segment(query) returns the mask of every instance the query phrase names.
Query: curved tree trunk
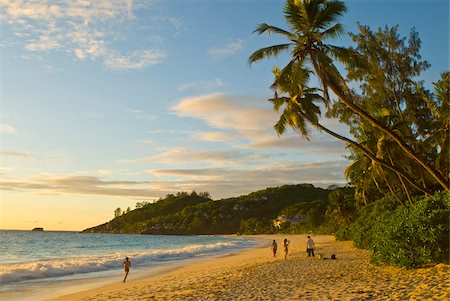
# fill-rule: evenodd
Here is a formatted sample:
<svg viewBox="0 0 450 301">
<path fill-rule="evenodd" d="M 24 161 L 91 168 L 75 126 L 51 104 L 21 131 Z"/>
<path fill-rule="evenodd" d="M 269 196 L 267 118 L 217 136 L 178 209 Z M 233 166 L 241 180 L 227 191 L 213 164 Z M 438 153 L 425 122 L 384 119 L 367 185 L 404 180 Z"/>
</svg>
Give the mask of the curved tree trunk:
<svg viewBox="0 0 450 301">
<path fill-rule="evenodd" d="M 421 165 L 447 192 L 450 192 L 449 184 L 447 179 L 440 174 L 435 168 L 426 162 L 421 158 L 408 146 L 404 140 L 392 131 L 371 116 L 352 101 L 349 90 L 346 94 L 333 84 L 329 86 L 332 90 L 347 107 L 352 111 L 368 122 L 374 127 L 378 129 L 387 135 L 395 141 L 405 153 L 408 156 Z"/>
<path fill-rule="evenodd" d="M 340 135 L 334 132 L 317 122 L 312 121 L 307 118 L 306 114 L 300 111 L 299 113 L 305 118 L 310 121 L 313 125 L 322 130 L 328 134 L 336 138 L 349 144 L 364 153 L 368 157 L 372 160 L 389 169 L 401 176 L 406 180 L 416 189 L 421 192 L 425 194 L 429 194 L 431 193 L 425 190 L 417 184 L 416 184 L 414 180 L 402 171 L 393 165 L 378 158 L 370 151 L 358 143 L 346 137 Z"/>
</svg>

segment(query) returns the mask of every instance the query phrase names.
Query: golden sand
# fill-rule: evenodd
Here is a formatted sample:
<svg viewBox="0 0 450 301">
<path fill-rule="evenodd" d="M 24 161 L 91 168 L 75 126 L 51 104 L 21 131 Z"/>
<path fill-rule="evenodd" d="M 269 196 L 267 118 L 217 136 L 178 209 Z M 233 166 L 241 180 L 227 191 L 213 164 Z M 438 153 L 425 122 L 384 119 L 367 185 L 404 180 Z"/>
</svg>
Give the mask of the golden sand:
<svg viewBox="0 0 450 301">
<path fill-rule="evenodd" d="M 190 264 L 176 269 L 162 275 L 141 279 L 133 279 L 133 270 L 131 270 L 128 283 L 122 284 L 122 275 L 118 275 L 117 283 L 105 285 L 98 288 L 60 297 L 52 300 L 83 300 L 87 301 L 114 300 L 144 301 L 165 300 L 449 300 L 450 274 L 449 266 L 444 264 L 415 270 L 406 270 L 394 267 L 373 266 L 369 262 L 369 255 L 367 251 L 355 249 L 350 242 L 336 242 L 333 236 L 313 236 L 317 249 L 315 259 L 306 257 L 306 236 L 302 235 L 288 236 L 272 235 L 259 236 L 267 241 L 267 247 L 261 248 Z M 285 237 L 291 241 L 287 260 L 284 260 L 282 241 Z M 274 259 L 269 246 L 272 239 L 277 239 L 279 254 Z M 318 253 L 329 259 L 333 253 L 337 256 L 336 260 L 318 260 Z"/>
</svg>

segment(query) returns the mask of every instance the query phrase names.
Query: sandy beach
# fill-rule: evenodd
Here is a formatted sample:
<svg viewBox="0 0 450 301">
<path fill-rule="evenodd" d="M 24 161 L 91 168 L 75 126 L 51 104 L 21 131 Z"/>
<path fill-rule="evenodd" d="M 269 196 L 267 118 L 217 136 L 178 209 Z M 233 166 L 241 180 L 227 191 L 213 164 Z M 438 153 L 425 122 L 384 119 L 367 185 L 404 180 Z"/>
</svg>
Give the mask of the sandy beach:
<svg viewBox="0 0 450 301">
<path fill-rule="evenodd" d="M 139 279 L 134 278 L 132 270 L 126 284 L 120 282 L 107 284 L 97 288 L 58 297 L 50 300 L 83 300 L 87 301 L 114 300 L 237 300 L 448 300 L 450 289 L 450 273 L 449 266 L 444 264 L 413 270 L 406 270 L 394 267 L 374 266 L 369 263 L 369 255 L 367 251 L 355 249 L 350 242 L 336 242 L 333 236 L 313 236 L 317 248 L 315 259 L 306 257 L 306 236 L 300 235 L 290 236 L 266 235 L 260 237 L 267 240 L 267 247 L 250 250 L 239 253 L 203 261 L 172 269 L 162 274 Z M 272 238 L 276 239 L 279 245 L 277 258 L 273 258 L 269 245 Z M 287 260 L 284 260 L 282 242 L 285 237 L 291 241 Z M 331 254 L 336 254 L 337 260 L 320 260 L 317 254 L 321 254 L 326 258 L 330 258 Z"/>
</svg>

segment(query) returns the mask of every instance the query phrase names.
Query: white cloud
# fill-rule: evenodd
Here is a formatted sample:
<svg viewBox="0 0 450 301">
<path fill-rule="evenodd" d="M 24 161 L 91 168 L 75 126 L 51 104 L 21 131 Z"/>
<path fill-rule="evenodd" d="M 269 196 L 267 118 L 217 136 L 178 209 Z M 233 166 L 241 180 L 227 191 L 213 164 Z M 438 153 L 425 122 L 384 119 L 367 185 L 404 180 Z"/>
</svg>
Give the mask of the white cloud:
<svg viewBox="0 0 450 301">
<path fill-rule="evenodd" d="M 225 57 L 236 53 L 243 49 L 244 49 L 244 40 L 240 39 L 239 39 L 232 41 L 225 45 L 211 48 L 208 52 L 212 57 L 218 58 Z"/>
<path fill-rule="evenodd" d="M 0 133 L 6 133 L 11 134 L 16 133 L 16 129 L 12 126 L 8 124 L 5 124 L 1 123 L 0 126 Z"/>
<path fill-rule="evenodd" d="M 260 100 L 242 97 L 232 97 L 219 93 L 210 94 L 182 99 L 179 103 L 170 108 L 173 113 L 181 117 L 191 117 L 203 120 L 211 126 L 221 129 L 228 129 L 256 131 L 266 130 L 276 123 L 277 114 L 272 109 L 260 107 L 255 103 L 260 103 Z"/>
<path fill-rule="evenodd" d="M 172 112 L 181 117 L 189 117 L 201 120 L 218 131 L 195 132 L 192 138 L 202 141 L 226 143 L 235 148 L 251 150 L 297 149 L 299 153 L 307 154 L 311 157 L 334 156 L 340 157 L 346 152 L 344 143 L 310 126 L 310 141 L 292 130 L 288 129 L 284 135 L 278 136 L 273 127 L 280 115 L 267 105 L 261 106 L 268 103 L 257 99 L 213 93 L 215 94 L 202 95 L 183 99 L 178 103 L 170 108 Z M 325 119 L 321 122 L 335 131 L 344 135 L 348 135 L 348 130 L 336 120 Z"/>
<path fill-rule="evenodd" d="M 2 0 L 0 4 L 2 15 L 1 20 L 3 26 L 7 25 L 11 28 L 15 36 L 23 41 L 24 49 L 31 53 L 57 51 L 69 53 L 78 61 L 101 59 L 105 67 L 112 70 L 125 69 L 143 69 L 160 62 L 166 58 L 166 54 L 161 50 L 150 45 L 146 48 L 121 51 L 113 44 L 121 38 L 126 40 L 127 34 L 122 32 L 130 29 L 126 25 L 136 19 L 133 10 L 148 7 L 153 2 L 143 1 L 119 0 L 85 1 L 62 0 L 57 2 L 42 0 L 16 1 Z M 172 19 L 165 22 L 174 22 Z M 129 46 L 131 41 L 126 41 Z"/>
<path fill-rule="evenodd" d="M 166 54 L 162 51 L 158 50 L 138 50 L 140 51 L 135 51 L 125 54 L 121 54 L 112 50 L 108 55 L 105 56 L 104 64 L 107 68 L 112 69 L 143 69 L 156 64 L 160 62 L 166 58 Z"/>
</svg>

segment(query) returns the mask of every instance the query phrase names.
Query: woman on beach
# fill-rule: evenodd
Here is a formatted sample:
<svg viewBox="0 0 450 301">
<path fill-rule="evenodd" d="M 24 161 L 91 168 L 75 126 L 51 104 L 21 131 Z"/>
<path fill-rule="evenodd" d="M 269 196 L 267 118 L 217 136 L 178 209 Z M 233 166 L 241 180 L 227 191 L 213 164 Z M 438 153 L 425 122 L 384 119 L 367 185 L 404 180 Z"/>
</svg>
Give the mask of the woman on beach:
<svg viewBox="0 0 450 301">
<path fill-rule="evenodd" d="M 285 256 L 285 260 L 287 259 L 288 251 L 288 246 L 290 242 L 289 240 L 285 239 L 284 240 L 283 244 L 284 248 Z"/>
<path fill-rule="evenodd" d="M 123 278 L 123 283 L 125 283 L 127 277 L 129 272 L 129 270 L 131 266 L 131 262 L 130 262 L 128 257 L 126 257 L 125 260 L 122 265 L 124 267 L 125 275 L 124 280 Z"/>
<path fill-rule="evenodd" d="M 271 248 L 273 252 L 273 257 L 276 257 L 277 247 L 277 245 L 276 240 L 273 240 Z"/>
</svg>

